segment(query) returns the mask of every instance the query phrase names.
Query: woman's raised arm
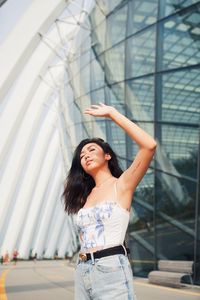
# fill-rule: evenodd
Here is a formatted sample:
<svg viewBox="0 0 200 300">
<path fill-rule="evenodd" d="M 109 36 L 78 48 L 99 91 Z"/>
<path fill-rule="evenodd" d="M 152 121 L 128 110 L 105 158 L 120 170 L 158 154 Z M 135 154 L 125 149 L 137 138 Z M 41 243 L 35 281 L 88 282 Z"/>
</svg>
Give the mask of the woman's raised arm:
<svg viewBox="0 0 200 300">
<path fill-rule="evenodd" d="M 119 182 L 121 189 L 129 193 L 133 193 L 146 172 L 152 159 L 156 149 L 157 144 L 155 140 L 146 132 L 119 112 L 113 107 L 101 103 L 98 105 L 93 105 L 89 108 L 85 110 L 85 114 L 88 114 L 97 117 L 108 117 L 124 130 L 130 137 L 139 146 L 139 150 L 137 154 L 129 168 L 121 175 Z"/>
</svg>

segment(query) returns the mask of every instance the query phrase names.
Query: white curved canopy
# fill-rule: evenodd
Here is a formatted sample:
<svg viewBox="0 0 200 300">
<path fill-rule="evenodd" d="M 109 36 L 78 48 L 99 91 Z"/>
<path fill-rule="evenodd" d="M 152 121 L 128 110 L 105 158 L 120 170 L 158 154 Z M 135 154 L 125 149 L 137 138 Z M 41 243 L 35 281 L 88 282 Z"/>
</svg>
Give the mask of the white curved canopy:
<svg viewBox="0 0 200 300">
<path fill-rule="evenodd" d="M 57 249 L 59 257 L 73 254 L 77 247 L 77 242 L 73 222 L 64 212 L 61 201 L 64 180 L 71 161 L 71 156 L 74 146 L 82 135 L 81 130 L 77 138 L 73 123 L 81 121 L 79 112 L 73 103 L 73 91 L 70 80 L 71 72 L 76 72 L 75 68 L 70 66 L 75 58 L 79 55 L 81 44 L 89 35 L 90 29 L 88 20 L 88 15 L 94 4 L 93 1 L 86 1 L 36 0 L 34 1 L 19 1 L 16 10 L 16 14 L 13 10 L 13 1 L 7 1 L 0 9 L 2 15 L 9 16 L 12 20 L 4 18 L 1 34 L 0 63 L 1 67 L 0 78 L 0 101 L 1 105 L 0 134 L 1 138 L 0 151 L 1 170 L 0 177 L 0 192 L 1 196 L 0 215 L 0 253 L 11 252 L 17 247 L 21 258 L 28 258 L 30 254 L 37 253 L 38 257 L 53 257 Z M 91 49 L 88 44 L 87 52 Z"/>
</svg>

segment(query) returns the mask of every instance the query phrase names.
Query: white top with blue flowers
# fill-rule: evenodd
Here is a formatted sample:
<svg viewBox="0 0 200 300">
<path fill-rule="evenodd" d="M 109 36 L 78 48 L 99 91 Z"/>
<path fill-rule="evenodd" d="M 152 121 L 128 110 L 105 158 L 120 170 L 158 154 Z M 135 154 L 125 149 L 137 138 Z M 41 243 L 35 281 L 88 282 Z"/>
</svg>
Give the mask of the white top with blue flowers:
<svg viewBox="0 0 200 300">
<path fill-rule="evenodd" d="M 87 208 L 81 208 L 78 212 L 76 221 L 77 223 L 80 235 L 81 251 L 84 252 L 88 252 L 93 249 L 103 249 L 118 245 L 123 245 L 125 236 L 129 221 L 130 215 L 129 211 L 121 207 L 121 205 L 116 201 L 112 201 L 106 200 L 94 206 Z M 116 185 L 115 188 L 116 191 Z"/>
</svg>

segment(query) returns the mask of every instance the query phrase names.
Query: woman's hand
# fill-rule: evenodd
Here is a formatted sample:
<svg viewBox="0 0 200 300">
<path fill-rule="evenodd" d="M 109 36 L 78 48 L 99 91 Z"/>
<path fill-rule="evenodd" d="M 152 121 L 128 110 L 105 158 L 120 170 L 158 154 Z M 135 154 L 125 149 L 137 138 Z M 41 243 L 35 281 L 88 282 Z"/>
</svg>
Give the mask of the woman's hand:
<svg viewBox="0 0 200 300">
<path fill-rule="evenodd" d="M 98 104 L 100 105 L 93 105 L 89 108 L 86 109 L 84 113 L 87 114 L 97 117 L 111 117 L 112 112 L 116 109 L 115 108 L 111 106 L 108 106 L 102 103 Z"/>
</svg>

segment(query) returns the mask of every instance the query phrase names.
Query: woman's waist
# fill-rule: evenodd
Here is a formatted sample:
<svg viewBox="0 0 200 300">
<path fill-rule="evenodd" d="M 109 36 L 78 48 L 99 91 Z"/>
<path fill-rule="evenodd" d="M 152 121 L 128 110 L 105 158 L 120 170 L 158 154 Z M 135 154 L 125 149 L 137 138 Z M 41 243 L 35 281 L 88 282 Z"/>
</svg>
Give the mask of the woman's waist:
<svg viewBox="0 0 200 300">
<path fill-rule="evenodd" d="M 93 252 L 108 248 L 114 246 L 123 244 L 126 232 L 124 231 L 116 234 L 96 236 L 94 235 L 85 235 L 81 237 L 80 236 L 81 251 L 86 252 Z"/>
<path fill-rule="evenodd" d="M 79 252 L 79 262 L 83 262 L 92 261 L 93 265 L 96 259 L 104 258 L 104 257 L 120 255 L 122 254 L 126 256 L 130 253 L 130 250 L 123 244 L 124 245 L 120 244 L 122 245 L 115 245 L 108 248 L 104 248 L 104 249 L 92 252 Z"/>
<path fill-rule="evenodd" d="M 111 248 L 117 246 L 122 245 L 120 244 L 107 244 L 109 245 L 101 246 L 91 247 L 89 248 L 81 247 L 80 252 L 83 253 L 95 253 L 95 252 Z"/>
</svg>

